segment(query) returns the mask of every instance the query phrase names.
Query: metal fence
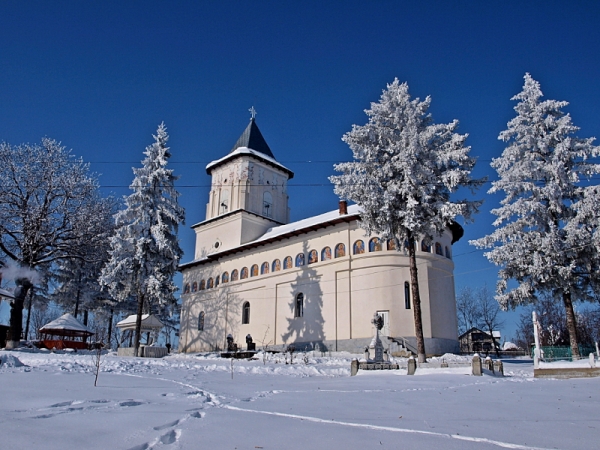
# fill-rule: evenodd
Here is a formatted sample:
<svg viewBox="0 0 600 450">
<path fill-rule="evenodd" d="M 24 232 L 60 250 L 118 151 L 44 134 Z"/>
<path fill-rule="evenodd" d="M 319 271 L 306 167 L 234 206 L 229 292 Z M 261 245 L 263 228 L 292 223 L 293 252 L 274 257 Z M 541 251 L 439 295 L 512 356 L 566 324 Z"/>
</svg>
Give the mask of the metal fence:
<svg viewBox="0 0 600 450">
<path fill-rule="evenodd" d="M 543 360 L 572 360 L 572 352 L 570 346 L 542 346 L 541 348 Z M 585 346 L 579 345 L 579 352 L 582 357 L 587 357 L 591 353 L 595 353 L 596 349 L 590 346 Z M 532 347 L 531 354 L 532 359 L 533 357 L 534 347 Z"/>
</svg>

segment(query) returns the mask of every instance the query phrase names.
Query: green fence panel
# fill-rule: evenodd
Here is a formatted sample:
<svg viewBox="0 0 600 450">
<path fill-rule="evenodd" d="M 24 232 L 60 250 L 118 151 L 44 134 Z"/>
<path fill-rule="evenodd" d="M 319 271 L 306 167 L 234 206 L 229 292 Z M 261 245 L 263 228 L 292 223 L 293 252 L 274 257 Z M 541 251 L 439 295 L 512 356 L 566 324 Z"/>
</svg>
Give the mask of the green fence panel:
<svg viewBox="0 0 600 450">
<path fill-rule="evenodd" d="M 541 346 L 542 353 L 544 359 L 562 360 L 560 359 L 568 360 L 572 360 L 572 354 L 570 346 Z M 585 346 L 579 345 L 579 352 L 582 357 L 587 357 L 591 353 L 595 353 L 595 348 L 590 346 Z M 531 355 L 533 359 L 533 354 L 534 348 L 533 347 Z"/>
</svg>

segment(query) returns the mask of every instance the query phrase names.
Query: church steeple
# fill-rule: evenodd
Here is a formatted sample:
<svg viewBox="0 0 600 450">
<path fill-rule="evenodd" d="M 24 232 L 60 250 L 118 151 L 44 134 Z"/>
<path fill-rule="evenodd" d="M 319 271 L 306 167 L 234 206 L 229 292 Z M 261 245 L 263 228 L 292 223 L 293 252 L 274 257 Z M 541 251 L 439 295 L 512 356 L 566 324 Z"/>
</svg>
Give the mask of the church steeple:
<svg viewBox="0 0 600 450">
<path fill-rule="evenodd" d="M 249 214 L 254 217 L 253 221 L 263 222 L 266 227 L 287 223 L 289 218 L 287 187 L 288 180 L 294 176 L 293 172 L 276 160 L 270 148 L 256 124 L 254 108 L 251 108 L 252 118 L 230 152 L 223 157 L 208 164 L 205 169 L 212 179 L 206 216 L 206 221 L 221 217 L 244 212 L 241 228 L 246 235 L 250 228 L 254 227 L 253 232 L 263 227 L 244 225 Z"/>
<path fill-rule="evenodd" d="M 275 159 L 275 158 L 270 148 L 266 142 L 255 121 L 255 117 L 252 117 L 248 125 L 231 150 L 230 153 L 234 152 L 239 148 L 243 147 L 251 149 L 266 155 L 271 158 Z"/>
</svg>

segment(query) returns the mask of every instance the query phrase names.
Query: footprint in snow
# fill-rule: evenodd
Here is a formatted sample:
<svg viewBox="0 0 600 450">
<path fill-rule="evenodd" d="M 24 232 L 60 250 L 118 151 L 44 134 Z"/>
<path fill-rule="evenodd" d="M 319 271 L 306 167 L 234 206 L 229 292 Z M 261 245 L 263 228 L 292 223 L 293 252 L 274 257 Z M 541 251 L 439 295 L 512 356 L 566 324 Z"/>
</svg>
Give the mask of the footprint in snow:
<svg viewBox="0 0 600 450">
<path fill-rule="evenodd" d="M 178 441 L 179 438 L 181 434 L 181 430 L 172 430 L 167 433 L 161 436 L 160 438 L 160 442 L 164 445 L 169 445 L 173 444 Z"/>
<path fill-rule="evenodd" d="M 185 421 L 190 418 L 203 418 L 205 414 L 197 411 L 186 416 L 182 419 L 173 421 L 163 425 L 153 427 L 154 430 L 159 431 L 169 428 L 173 427 Z"/>
<path fill-rule="evenodd" d="M 152 428 L 155 429 L 153 430 L 160 431 L 167 428 L 173 427 L 179 424 L 180 422 L 180 420 L 176 420 L 174 421 L 160 426 L 156 426 Z"/>
<path fill-rule="evenodd" d="M 131 407 L 138 406 L 144 404 L 144 402 L 142 402 L 130 400 L 131 401 L 127 401 L 119 403 L 118 406 L 123 407 Z"/>
<path fill-rule="evenodd" d="M 67 402 L 62 402 L 51 405 L 50 404 L 50 408 L 55 408 L 73 405 L 74 401 L 65 401 Z"/>
</svg>

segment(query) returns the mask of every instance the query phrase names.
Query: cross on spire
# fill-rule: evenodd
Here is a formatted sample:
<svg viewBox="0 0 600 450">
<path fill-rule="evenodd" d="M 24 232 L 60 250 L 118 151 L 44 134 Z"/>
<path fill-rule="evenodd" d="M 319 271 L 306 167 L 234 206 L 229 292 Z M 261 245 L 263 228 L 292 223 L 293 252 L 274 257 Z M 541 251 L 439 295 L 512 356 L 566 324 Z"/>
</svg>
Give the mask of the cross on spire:
<svg viewBox="0 0 600 450">
<path fill-rule="evenodd" d="M 256 115 L 256 111 L 254 107 L 252 106 L 249 110 L 251 113 L 251 119 L 254 120 Z"/>
</svg>

